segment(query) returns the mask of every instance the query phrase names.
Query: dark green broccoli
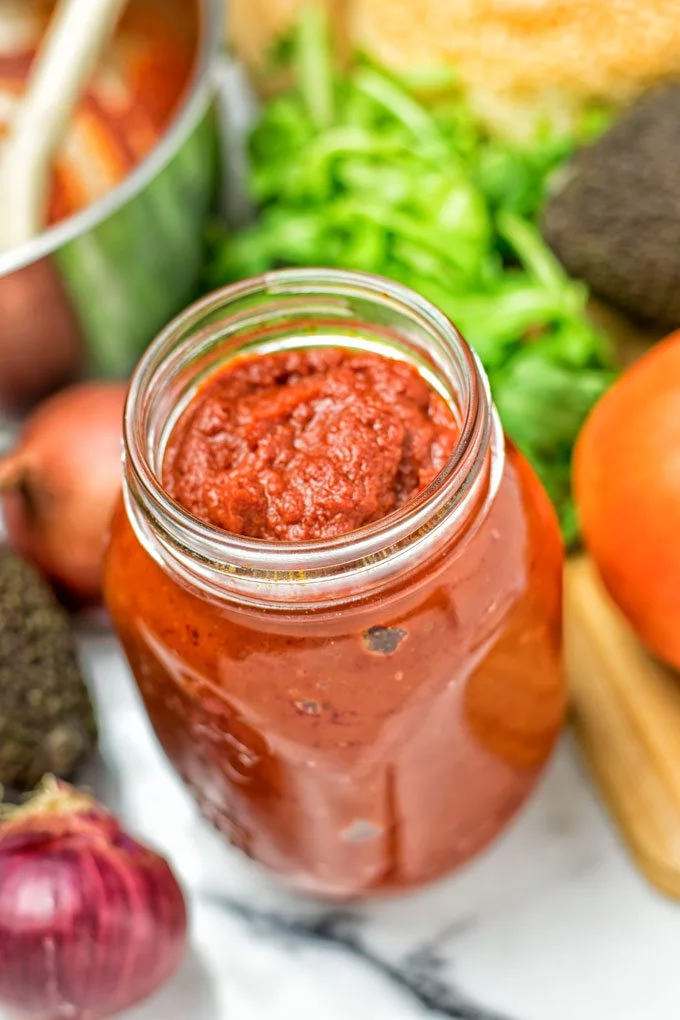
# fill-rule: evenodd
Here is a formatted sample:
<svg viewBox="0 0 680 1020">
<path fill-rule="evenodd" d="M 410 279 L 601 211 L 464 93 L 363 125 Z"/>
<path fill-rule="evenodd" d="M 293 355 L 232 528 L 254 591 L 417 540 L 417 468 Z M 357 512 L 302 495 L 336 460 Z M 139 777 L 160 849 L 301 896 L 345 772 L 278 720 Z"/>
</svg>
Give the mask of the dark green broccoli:
<svg viewBox="0 0 680 1020">
<path fill-rule="evenodd" d="M 585 281 L 595 293 L 636 320 L 665 330 L 680 326 L 680 83 L 654 90 L 635 103 L 601 139 L 575 156 L 543 213 L 543 234 L 570 274 Z"/>
<path fill-rule="evenodd" d="M 75 644 L 68 616 L 56 600 L 51 590 L 34 569 L 5 547 L 0 547 L 0 786 L 13 790 L 31 789 L 47 771 L 67 778 L 95 743 L 97 734 L 92 705 L 78 663 Z"/>
</svg>

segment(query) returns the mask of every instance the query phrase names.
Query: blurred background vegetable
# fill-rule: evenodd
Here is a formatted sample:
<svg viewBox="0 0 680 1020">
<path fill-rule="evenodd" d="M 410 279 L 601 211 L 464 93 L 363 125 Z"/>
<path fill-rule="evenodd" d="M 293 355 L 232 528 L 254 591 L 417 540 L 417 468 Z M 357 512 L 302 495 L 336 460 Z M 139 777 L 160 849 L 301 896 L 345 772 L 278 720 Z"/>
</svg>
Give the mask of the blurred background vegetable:
<svg viewBox="0 0 680 1020">
<path fill-rule="evenodd" d="M 97 730 L 91 701 L 80 668 L 69 618 L 46 583 L 33 568 L 5 546 L 0 546 L 0 800 L 3 788 L 19 791 L 32 788 L 47 770 L 69 779 L 96 742 Z"/>
<path fill-rule="evenodd" d="M 650 650 L 680 670 L 680 335 L 676 333 L 654 348 L 626 372 L 598 404 L 586 424 L 577 445 L 574 469 L 575 491 L 586 544 L 608 590 Z"/>
<path fill-rule="evenodd" d="M 577 525 L 570 494 L 570 461 L 573 444 L 584 417 L 614 377 L 608 345 L 586 316 L 587 291 L 568 277 L 541 238 L 536 223 L 550 176 L 580 142 L 599 134 L 607 119 L 597 111 L 581 119 L 579 129 L 568 136 L 543 128 L 528 145 L 516 145 L 489 134 L 472 113 L 450 76 L 436 79 L 436 90 L 425 107 L 405 84 L 365 63 L 346 73 L 335 72 L 326 21 L 316 7 L 305 11 L 294 37 L 278 53 L 279 62 L 290 63 L 296 84 L 289 91 L 267 103 L 252 136 L 249 187 L 260 211 L 256 223 L 229 237 L 216 229 L 207 283 L 210 288 L 281 265 L 330 265 L 376 272 L 397 279 L 431 299 L 452 318 L 476 349 L 487 370 L 505 427 L 534 465 L 556 505 L 568 543 L 577 537 Z"/>
<path fill-rule="evenodd" d="M 109 524 L 121 485 L 122 416 L 127 387 L 125 383 L 94 382 L 81 384 L 62 391 L 40 405 L 27 420 L 15 449 L 0 460 L 0 489 L 5 525 L 12 545 L 35 564 L 51 580 L 78 600 L 98 599 L 101 586 L 102 561 Z"/>
<path fill-rule="evenodd" d="M 145 999 L 172 976 L 185 953 L 187 918 L 183 894 L 168 864 L 163 858 L 125 833 L 116 819 L 91 797 L 49 777 L 29 803 L 0 814 L 0 1000 L 22 1011 L 24 1017 L 46 1020 L 104 1020 Z"/>
<path fill-rule="evenodd" d="M 595 293 L 633 318 L 663 330 L 680 327 L 680 85 L 674 84 L 646 95 L 622 115 L 601 139 L 577 154 L 565 169 L 543 215 L 543 229 L 546 238 L 571 275 L 584 280 Z"/>
</svg>

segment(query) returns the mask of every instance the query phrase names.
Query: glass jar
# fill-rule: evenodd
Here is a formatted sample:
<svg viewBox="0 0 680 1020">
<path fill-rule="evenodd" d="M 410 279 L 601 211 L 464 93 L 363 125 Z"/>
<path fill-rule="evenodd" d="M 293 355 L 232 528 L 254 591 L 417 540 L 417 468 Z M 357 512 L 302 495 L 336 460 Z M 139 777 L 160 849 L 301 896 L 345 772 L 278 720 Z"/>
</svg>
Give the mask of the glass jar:
<svg viewBox="0 0 680 1020">
<path fill-rule="evenodd" d="M 292 270 L 243 282 L 206 298 L 177 318 L 151 346 L 133 377 L 126 411 L 124 496 L 115 520 L 105 573 L 106 599 L 159 741 L 206 815 L 234 844 L 300 890 L 329 897 L 353 897 L 422 884 L 461 864 L 496 836 L 528 796 L 555 742 L 566 709 L 561 659 L 562 546 L 553 509 L 531 469 L 502 435 L 482 369 L 447 317 L 418 295 L 384 279 L 330 270 Z M 411 361 L 449 403 L 457 418 L 461 437 L 450 461 L 429 487 L 392 515 L 341 538 L 290 544 L 238 537 L 201 522 L 169 498 L 159 479 L 169 433 L 201 383 L 235 355 L 323 345 L 357 348 Z"/>
</svg>

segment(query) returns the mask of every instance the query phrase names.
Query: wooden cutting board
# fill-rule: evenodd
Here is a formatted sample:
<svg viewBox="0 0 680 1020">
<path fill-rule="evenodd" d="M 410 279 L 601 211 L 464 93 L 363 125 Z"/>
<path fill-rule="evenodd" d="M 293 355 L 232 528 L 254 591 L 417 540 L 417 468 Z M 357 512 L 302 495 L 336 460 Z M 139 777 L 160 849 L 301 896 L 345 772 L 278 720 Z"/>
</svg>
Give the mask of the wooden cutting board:
<svg viewBox="0 0 680 1020">
<path fill-rule="evenodd" d="M 635 859 L 650 881 L 663 892 L 680 899 L 680 676 L 655 662 L 642 648 L 624 618 L 606 594 L 591 562 L 584 557 L 571 560 L 567 566 L 565 596 L 565 633 L 567 670 L 571 687 L 572 721 L 576 736 L 595 779 Z"/>
</svg>

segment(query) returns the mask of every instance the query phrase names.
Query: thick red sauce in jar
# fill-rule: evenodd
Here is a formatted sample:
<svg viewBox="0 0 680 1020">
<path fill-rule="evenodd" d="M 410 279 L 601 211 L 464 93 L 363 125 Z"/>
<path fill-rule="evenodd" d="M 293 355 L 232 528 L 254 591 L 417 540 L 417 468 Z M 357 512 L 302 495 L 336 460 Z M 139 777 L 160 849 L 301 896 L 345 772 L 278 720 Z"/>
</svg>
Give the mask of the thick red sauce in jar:
<svg viewBox="0 0 680 1020">
<path fill-rule="evenodd" d="M 237 846 L 299 889 L 332 897 L 355 897 L 421 884 L 460 865 L 494 837 L 529 795 L 553 746 L 566 708 L 561 662 L 561 542 L 552 506 L 525 460 L 511 447 L 496 451 L 497 475 L 462 533 L 456 531 L 424 564 L 403 570 L 385 590 L 330 607 L 251 605 L 229 596 L 218 600 L 179 580 L 145 550 L 120 505 L 105 569 L 106 598 L 158 738 L 205 814 Z M 256 538 L 299 540 L 347 534 L 407 503 L 432 480 L 458 438 L 451 410 L 412 366 L 377 356 L 319 348 L 237 360 L 204 383 L 176 424 L 167 449 L 162 482 L 191 513 L 214 525 Z"/>
<path fill-rule="evenodd" d="M 452 453 L 459 433 L 450 407 L 410 364 L 377 355 L 336 348 L 316 348 L 239 359 L 203 386 L 173 432 L 164 462 L 163 481 L 168 492 L 196 517 L 233 533 L 268 540 L 303 541 L 336 537 L 354 531 L 395 511 L 435 478 Z"/>
</svg>

